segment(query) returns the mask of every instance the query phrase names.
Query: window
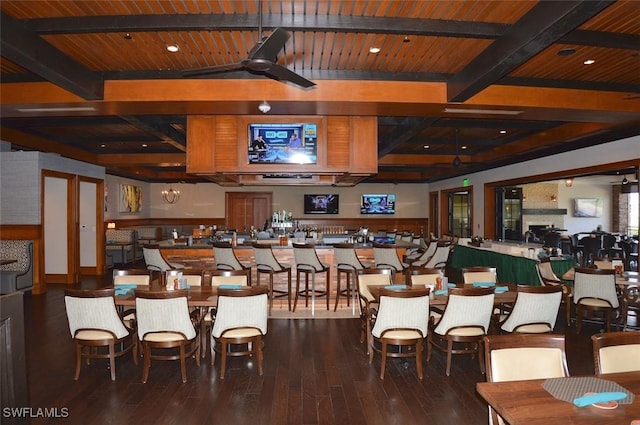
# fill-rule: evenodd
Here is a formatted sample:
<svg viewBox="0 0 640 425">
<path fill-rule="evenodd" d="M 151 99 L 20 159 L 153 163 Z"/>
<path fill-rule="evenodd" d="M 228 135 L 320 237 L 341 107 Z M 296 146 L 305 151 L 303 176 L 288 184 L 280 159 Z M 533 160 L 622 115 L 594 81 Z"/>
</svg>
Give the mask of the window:
<svg viewBox="0 0 640 425">
<path fill-rule="evenodd" d="M 639 213 L 640 195 L 638 192 L 633 193 L 629 193 L 627 197 L 628 209 L 628 216 L 627 229 L 626 233 L 630 235 L 638 235 L 640 226 L 639 219 L 640 211 Z"/>
</svg>

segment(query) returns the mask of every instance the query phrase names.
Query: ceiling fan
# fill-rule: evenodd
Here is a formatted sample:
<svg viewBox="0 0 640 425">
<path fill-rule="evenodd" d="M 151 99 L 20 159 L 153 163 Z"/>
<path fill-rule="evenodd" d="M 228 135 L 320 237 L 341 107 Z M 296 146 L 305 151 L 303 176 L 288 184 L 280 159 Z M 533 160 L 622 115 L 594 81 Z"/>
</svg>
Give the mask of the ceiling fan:
<svg viewBox="0 0 640 425">
<path fill-rule="evenodd" d="M 277 59 L 277 54 L 282 50 L 290 35 L 287 31 L 281 28 L 277 28 L 267 37 L 263 39 L 262 30 L 262 2 L 260 2 L 258 17 L 259 17 L 259 40 L 250 51 L 247 58 L 238 63 L 194 69 L 182 72 L 185 77 L 235 71 L 240 70 L 245 70 L 251 73 L 263 75 L 279 81 L 290 82 L 304 88 L 309 88 L 315 86 L 316 84 L 283 66 L 276 63 Z"/>
</svg>

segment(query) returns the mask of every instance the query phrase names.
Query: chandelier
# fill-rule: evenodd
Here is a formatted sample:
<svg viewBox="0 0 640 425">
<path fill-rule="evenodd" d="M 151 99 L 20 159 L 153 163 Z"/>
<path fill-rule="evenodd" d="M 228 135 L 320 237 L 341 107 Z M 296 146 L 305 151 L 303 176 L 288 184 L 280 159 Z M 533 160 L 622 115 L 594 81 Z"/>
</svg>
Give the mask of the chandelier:
<svg viewBox="0 0 640 425">
<path fill-rule="evenodd" d="M 177 203 L 180 198 L 180 192 L 179 190 L 175 190 L 170 186 L 168 190 L 166 189 L 161 192 L 161 195 L 164 202 L 169 204 L 173 204 Z"/>
</svg>

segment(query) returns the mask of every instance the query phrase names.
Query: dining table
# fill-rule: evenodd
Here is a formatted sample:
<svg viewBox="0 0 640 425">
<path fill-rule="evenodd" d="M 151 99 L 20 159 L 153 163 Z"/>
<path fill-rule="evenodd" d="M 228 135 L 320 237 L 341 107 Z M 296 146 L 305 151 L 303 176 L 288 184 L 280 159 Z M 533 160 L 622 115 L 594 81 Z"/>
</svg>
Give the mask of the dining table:
<svg viewBox="0 0 640 425">
<path fill-rule="evenodd" d="M 640 420 L 640 371 L 611 374 L 593 376 L 619 385 L 634 396 L 629 396 L 633 401 L 627 404 L 628 401 L 613 404 L 615 408 L 611 405 L 600 406 L 588 405 L 584 407 L 578 407 L 571 402 L 556 398 L 549 390 L 548 380 L 543 379 L 500 382 L 479 382 L 476 386 L 477 391 L 488 404 L 506 421 L 511 425 L 525 424 L 530 425 L 542 424 L 585 425 L 595 424 L 600 425 L 614 424 L 625 425 L 633 425 L 635 420 Z M 568 387 L 575 381 L 570 378 L 554 378 L 559 380 L 554 382 L 560 385 L 564 384 Z"/>
<path fill-rule="evenodd" d="M 164 286 L 158 285 L 116 285 L 115 302 L 117 306 L 128 307 L 135 307 L 135 291 L 165 291 L 169 292 L 173 289 L 168 289 Z M 215 307 L 217 304 L 217 298 L 218 286 L 193 286 L 188 289 L 187 303 L 191 307 L 200 307 L 198 308 Z"/>
<path fill-rule="evenodd" d="M 495 285 L 496 288 L 502 288 L 496 290 L 494 300 L 494 305 L 508 304 L 515 302 L 517 294 L 517 285 L 501 283 Z M 381 289 L 385 288 L 395 290 L 413 290 L 424 289 L 424 287 L 417 286 L 395 285 L 368 285 L 367 288 L 376 301 L 379 301 L 379 294 Z M 448 294 L 441 290 L 436 290 L 430 300 L 429 302 L 431 306 L 443 306 L 447 304 Z M 467 284 L 459 285 L 449 284 L 455 286 L 474 287 L 474 284 Z"/>
</svg>

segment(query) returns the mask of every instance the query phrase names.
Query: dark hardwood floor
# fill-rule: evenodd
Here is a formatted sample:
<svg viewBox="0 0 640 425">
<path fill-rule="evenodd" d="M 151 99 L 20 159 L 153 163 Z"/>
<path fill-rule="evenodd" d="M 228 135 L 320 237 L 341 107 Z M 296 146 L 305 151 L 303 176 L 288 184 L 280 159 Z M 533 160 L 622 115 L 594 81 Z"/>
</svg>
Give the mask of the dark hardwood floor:
<svg viewBox="0 0 640 425">
<path fill-rule="evenodd" d="M 259 377 L 254 363 L 246 358 L 230 358 L 225 381 L 219 379 L 219 361 L 211 367 L 208 356 L 198 368 L 192 358 L 188 363 L 188 383 L 181 382 L 178 362 L 153 362 L 148 384 L 141 384 L 141 365 L 135 366 L 130 355 L 117 360 L 117 381 L 111 382 L 106 361 L 94 361 L 88 366 L 84 365 L 79 380 L 74 382 L 74 352 L 65 312 L 62 285 L 49 285 L 47 295 L 25 296 L 25 307 L 28 359 L 28 374 L 31 408 L 68 408 L 68 418 L 32 419 L 33 424 L 261 424 L 487 424 L 487 407 L 475 390 L 476 383 L 484 380 L 476 360 L 466 356 L 454 356 L 450 378 L 445 375 L 445 356 L 435 350 L 430 363 L 424 363 L 425 377 L 421 382 L 416 376 L 414 363 L 389 358 L 385 380 L 379 380 L 380 359 L 377 355 L 372 366 L 368 364 L 364 345 L 359 343 L 359 323 L 358 319 L 270 320 L 265 348 L 264 377 Z M 601 330 L 597 324 L 585 324 L 582 335 L 577 336 L 573 327 L 567 330 L 561 313 L 556 332 L 567 334 L 569 370 L 572 375 L 594 373 L 590 335 Z M 88 287 L 101 284 L 89 278 L 82 281 Z"/>
</svg>

